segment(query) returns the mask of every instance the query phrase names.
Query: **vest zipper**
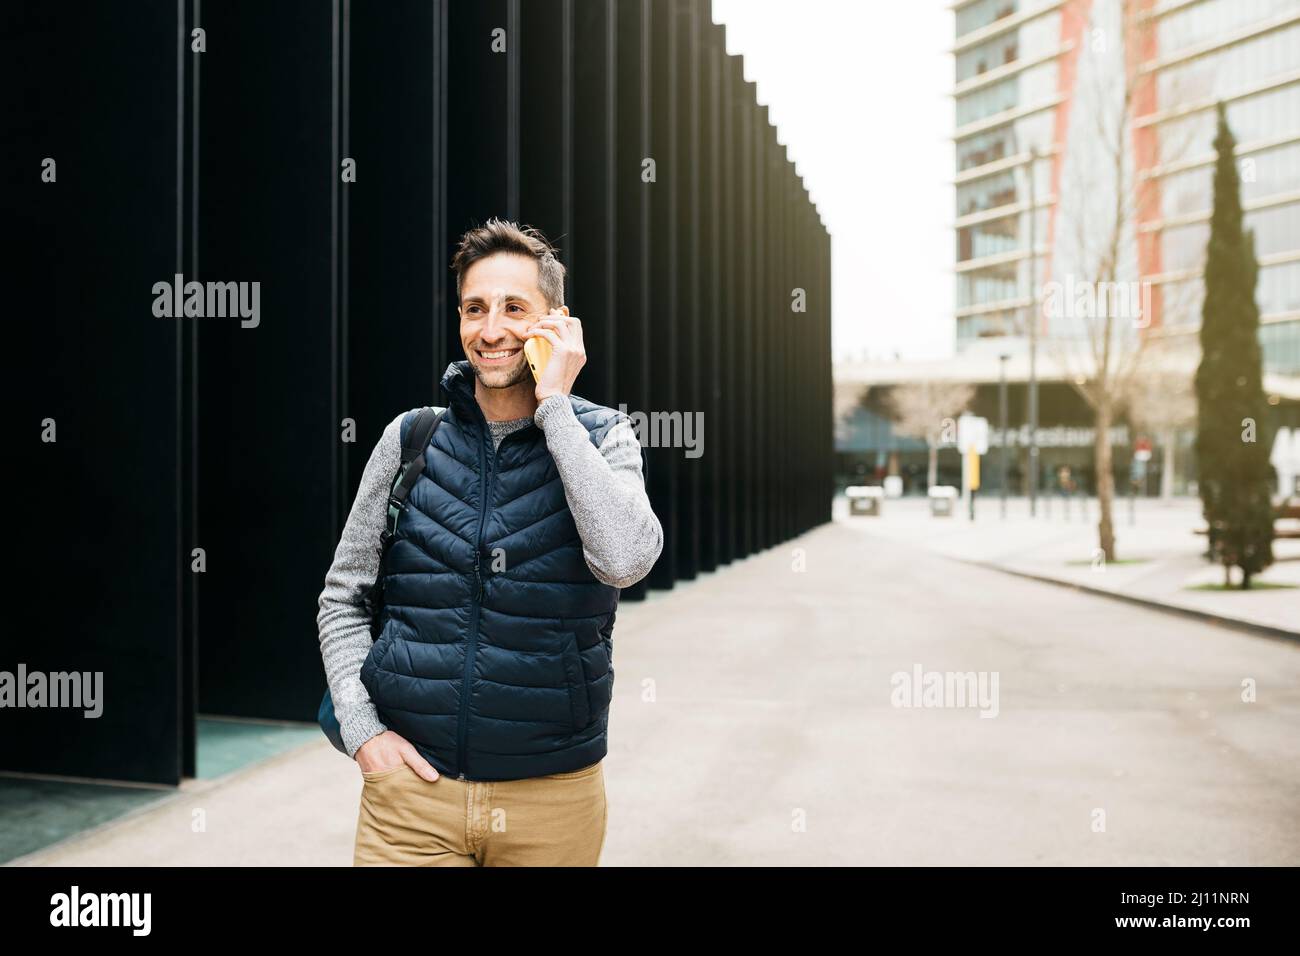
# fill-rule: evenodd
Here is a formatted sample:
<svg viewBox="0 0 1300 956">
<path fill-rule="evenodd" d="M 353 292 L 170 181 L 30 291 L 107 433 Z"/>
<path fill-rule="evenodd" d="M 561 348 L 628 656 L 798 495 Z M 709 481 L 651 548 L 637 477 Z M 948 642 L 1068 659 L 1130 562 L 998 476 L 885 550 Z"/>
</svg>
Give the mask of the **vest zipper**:
<svg viewBox="0 0 1300 956">
<path fill-rule="evenodd" d="M 457 753 L 458 779 L 464 780 L 467 745 L 467 724 L 471 674 L 477 643 L 483 586 L 480 566 L 486 515 L 491 489 L 492 472 L 489 468 L 486 448 L 487 432 L 486 420 L 480 413 L 481 426 L 480 433 L 480 474 L 484 476 L 484 485 L 481 496 L 480 511 L 474 558 L 474 578 L 475 588 L 471 606 L 471 625 L 469 646 L 467 650 L 461 690 L 458 729 L 458 748 Z M 494 454 L 492 468 L 496 465 Z"/>
</svg>

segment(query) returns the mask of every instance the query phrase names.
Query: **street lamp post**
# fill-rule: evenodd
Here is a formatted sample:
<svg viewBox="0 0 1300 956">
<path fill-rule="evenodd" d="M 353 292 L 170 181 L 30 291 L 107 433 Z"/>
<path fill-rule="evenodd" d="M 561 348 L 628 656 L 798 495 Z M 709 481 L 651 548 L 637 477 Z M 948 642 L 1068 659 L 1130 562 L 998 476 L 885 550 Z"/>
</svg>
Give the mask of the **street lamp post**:
<svg viewBox="0 0 1300 956">
<path fill-rule="evenodd" d="M 1029 273 L 1030 299 L 1028 329 L 1029 361 L 1028 392 L 1029 447 L 1028 490 L 1030 517 L 1036 516 L 1036 507 L 1038 476 L 1038 452 L 1037 439 L 1038 417 L 1038 385 L 1036 371 L 1037 331 L 1038 319 L 1036 277 L 1036 218 L 1035 175 L 1038 152 L 1035 144 L 1029 147 L 1028 186 L 1029 212 Z"/>
<path fill-rule="evenodd" d="M 1006 363 L 1010 356 L 1004 353 L 999 356 L 1000 365 L 999 386 L 999 404 L 1000 426 L 1002 438 L 1000 451 L 1001 467 L 1001 479 L 1000 506 L 1001 518 L 1006 519 L 1008 475 L 1008 413 Z"/>
</svg>

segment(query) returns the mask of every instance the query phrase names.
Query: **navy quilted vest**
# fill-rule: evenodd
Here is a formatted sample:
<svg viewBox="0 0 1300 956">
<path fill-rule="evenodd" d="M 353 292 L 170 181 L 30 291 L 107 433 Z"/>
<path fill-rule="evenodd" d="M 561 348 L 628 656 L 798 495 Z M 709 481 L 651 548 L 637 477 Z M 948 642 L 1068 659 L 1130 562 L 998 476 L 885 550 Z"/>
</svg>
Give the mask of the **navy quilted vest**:
<svg viewBox="0 0 1300 956">
<path fill-rule="evenodd" d="M 380 634 L 362 666 L 360 677 L 386 726 L 408 739 L 440 773 L 477 781 L 510 780 L 575 770 L 603 759 L 613 681 L 612 632 L 620 590 L 599 581 L 586 565 L 581 542 L 543 432 L 534 423 L 506 436 L 496 450 L 474 394 L 474 372 L 467 361 L 452 362 L 441 380 L 449 408 L 425 452 L 426 466 L 410 493 L 389 553 Z M 570 396 L 575 413 L 598 446 L 607 428 L 622 416 L 618 411 Z M 408 414 L 401 425 L 403 441 L 415 416 Z"/>
</svg>

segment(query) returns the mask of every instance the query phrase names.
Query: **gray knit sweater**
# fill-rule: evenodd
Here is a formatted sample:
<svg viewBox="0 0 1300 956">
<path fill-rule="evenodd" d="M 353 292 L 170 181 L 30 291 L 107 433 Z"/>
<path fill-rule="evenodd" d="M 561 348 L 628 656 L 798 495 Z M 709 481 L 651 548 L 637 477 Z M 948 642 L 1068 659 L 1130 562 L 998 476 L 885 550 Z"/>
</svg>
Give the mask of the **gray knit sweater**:
<svg viewBox="0 0 1300 956">
<path fill-rule="evenodd" d="M 582 541 L 587 565 L 599 580 L 620 588 L 634 584 L 647 574 L 661 553 L 664 533 L 645 492 L 640 446 L 633 428 L 626 420 L 608 429 L 597 450 L 565 395 L 552 395 L 539 405 L 532 419 L 542 430 L 564 486 L 567 502 Z M 371 647 L 370 619 L 362 600 L 378 572 L 378 542 L 386 521 L 387 499 L 401 459 L 400 427 L 405 411 L 388 424 L 368 461 L 319 598 L 318 629 L 324 667 L 347 753 L 352 757 L 364 742 L 386 730 L 360 679 L 360 669 Z M 529 417 L 508 422 L 488 422 L 495 445 L 510 432 L 527 425 Z"/>
</svg>

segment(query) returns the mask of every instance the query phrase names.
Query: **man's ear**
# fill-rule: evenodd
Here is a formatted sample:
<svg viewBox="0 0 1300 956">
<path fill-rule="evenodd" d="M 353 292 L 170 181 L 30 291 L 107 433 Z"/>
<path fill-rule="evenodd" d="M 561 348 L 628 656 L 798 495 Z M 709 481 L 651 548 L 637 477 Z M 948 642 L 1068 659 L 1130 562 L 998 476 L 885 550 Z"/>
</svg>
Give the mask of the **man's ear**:
<svg viewBox="0 0 1300 956">
<path fill-rule="evenodd" d="M 569 309 L 567 305 L 560 306 L 560 310 L 566 317 L 570 315 Z"/>
</svg>

